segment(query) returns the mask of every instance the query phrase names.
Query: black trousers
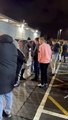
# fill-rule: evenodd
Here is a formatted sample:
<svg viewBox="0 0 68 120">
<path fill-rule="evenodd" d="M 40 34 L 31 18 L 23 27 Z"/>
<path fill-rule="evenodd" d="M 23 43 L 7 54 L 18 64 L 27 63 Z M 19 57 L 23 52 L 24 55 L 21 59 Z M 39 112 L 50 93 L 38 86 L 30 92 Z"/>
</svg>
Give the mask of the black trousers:
<svg viewBox="0 0 68 120">
<path fill-rule="evenodd" d="M 38 61 L 34 61 L 34 66 L 35 78 L 38 79 L 39 77 L 39 65 Z"/>
<path fill-rule="evenodd" d="M 42 85 L 47 83 L 47 71 L 49 63 L 40 63 L 41 76 L 41 83 Z"/>
<path fill-rule="evenodd" d="M 25 69 L 22 69 L 21 74 L 20 80 L 23 79 L 23 74 Z"/>
</svg>

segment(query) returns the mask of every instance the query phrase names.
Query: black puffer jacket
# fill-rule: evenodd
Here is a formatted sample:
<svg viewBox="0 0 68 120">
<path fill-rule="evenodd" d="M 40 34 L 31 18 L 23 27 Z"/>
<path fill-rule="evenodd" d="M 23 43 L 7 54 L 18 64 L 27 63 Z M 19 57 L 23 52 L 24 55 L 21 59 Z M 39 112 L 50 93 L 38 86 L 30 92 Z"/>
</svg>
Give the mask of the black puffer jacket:
<svg viewBox="0 0 68 120">
<path fill-rule="evenodd" d="M 10 36 L 5 34 L 5 35 L 0 36 L 0 94 L 4 94 L 9 92 L 12 91 L 12 90 L 14 86 L 16 74 L 17 64 L 17 50 L 13 43 L 13 40 L 11 36 L 10 38 Z"/>
<path fill-rule="evenodd" d="M 59 43 L 55 43 L 54 47 L 53 48 L 53 52 L 58 53 L 60 52 L 60 47 Z"/>
</svg>

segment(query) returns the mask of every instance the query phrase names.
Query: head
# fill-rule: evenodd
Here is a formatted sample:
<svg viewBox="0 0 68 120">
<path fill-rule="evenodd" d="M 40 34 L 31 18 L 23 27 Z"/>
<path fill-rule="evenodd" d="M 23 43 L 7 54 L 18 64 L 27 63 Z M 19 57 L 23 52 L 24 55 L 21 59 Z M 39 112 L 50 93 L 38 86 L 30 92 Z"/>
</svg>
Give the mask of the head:
<svg viewBox="0 0 68 120">
<path fill-rule="evenodd" d="M 44 43 L 45 41 L 44 37 L 40 37 L 39 39 L 39 43 L 40 45 Z"/>
<path fill-rule="evenodd" d="M 20 39 L 18 42 L 20 50 L 21 48 L 22 50 L 23 44 L 23 43 Z"/>
<path fill-rule="evenodd" d="M 39 37 L 35 38 L 35 44 L 39 44 L 39 38 L 37 38 Z"/>
<path fill-rule="evenodd" d="M 29 37 L 26 39 L 29 41 L 32 39 Z"/>
<path fill-rule="evenodd" d="M 60 41 L 60 45 L 63 45 L 63 41 Z"/>
</svg>

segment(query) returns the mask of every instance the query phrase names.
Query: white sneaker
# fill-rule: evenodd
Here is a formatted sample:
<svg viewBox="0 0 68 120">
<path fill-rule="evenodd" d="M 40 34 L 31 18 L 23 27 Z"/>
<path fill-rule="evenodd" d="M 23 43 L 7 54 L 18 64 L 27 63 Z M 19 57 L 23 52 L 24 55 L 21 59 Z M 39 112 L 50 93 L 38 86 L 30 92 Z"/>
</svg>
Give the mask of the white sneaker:
<svg viewBox="0 0 68 120">
<path fill-rule="evenodd" d="M 41 82 L 39 85 L 38 83 L 38 87 L 39 87 L 43 88 L 45 85 L 44 83 L 42 86 Z"/>
<path fill-rule="evenodd" d="M 11 116 L 11 114 L 6 113 L 3 109 L 3 113 L 2 116 L 8 118 L 12 117 Z"/>
</svg>

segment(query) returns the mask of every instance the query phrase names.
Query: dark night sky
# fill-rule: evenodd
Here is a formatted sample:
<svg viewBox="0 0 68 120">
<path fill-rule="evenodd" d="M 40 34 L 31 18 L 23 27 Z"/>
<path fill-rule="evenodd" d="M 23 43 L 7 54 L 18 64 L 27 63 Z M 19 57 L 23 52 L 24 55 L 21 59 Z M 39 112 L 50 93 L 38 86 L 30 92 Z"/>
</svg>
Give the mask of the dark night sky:
<svg viewBox="0 0 68 120">
<path fill-rule="evenodd" d="M 57 32 L 60 28 L 63 29 L 62 33 L 62 37 L 68 38 L 68 30 L 66 30 L 68 27 L 68 0 L 0 0 L 0 12 L 5 15 L 10 17 L 16 20 L 23 21 L 24 18 L 25 20 L 28 24 L 30 26 L 40 30 L 41 32 L 42 30 L 42 34 L 46 34 L 51 37 L 54 36 L 52 37 L 56 36 L 55 37 L 57 36 Z"/>
</svg>

